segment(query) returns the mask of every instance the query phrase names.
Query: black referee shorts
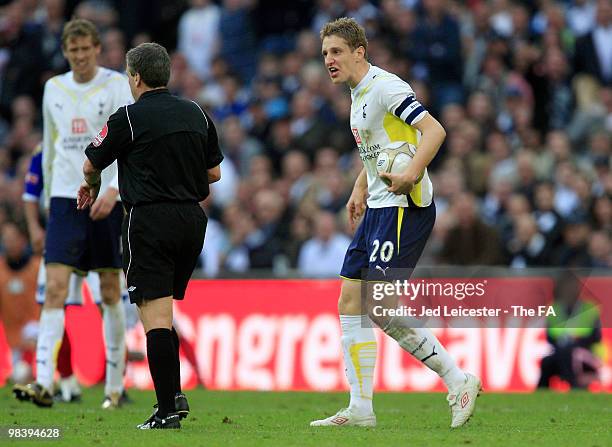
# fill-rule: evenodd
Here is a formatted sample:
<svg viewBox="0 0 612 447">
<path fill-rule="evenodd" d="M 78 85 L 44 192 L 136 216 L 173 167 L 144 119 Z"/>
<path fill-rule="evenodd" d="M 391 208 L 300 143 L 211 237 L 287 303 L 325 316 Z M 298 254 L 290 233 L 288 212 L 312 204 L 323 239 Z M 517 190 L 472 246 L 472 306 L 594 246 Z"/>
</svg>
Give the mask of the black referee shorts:
<svg viewBox="0 0 612 447">
<path fill-rule="evenodd" d="M 185 203 L 165 202 L 132 207 L 124 218 L 122 235 L 123 251 L 123 264 L 129 296 L 132 303 L 139 303 L 143 300 L 150 300 L 170 296 L 178 300 L 183 299 L 187 285 L 202 250 L 207 222 L 206 214 L 197 203 Z"/>
</svg>

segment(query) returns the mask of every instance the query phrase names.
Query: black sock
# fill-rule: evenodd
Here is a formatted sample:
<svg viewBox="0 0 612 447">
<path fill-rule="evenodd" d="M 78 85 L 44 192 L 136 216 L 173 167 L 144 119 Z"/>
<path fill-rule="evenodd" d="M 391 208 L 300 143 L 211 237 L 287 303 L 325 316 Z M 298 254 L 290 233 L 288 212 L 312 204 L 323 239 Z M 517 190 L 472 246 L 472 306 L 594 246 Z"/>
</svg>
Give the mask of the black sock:
<svg viewBox="0 0 612 447">
<path fill-rule="evenodd" d="M 179 339 L 177 332 L 173 326 L 172 330 L 172 334 L 175 350 L 174 372 L 175 382 L 175 393 L 182 393 L 181 387 L 180 372 L 180 359 L 179 348 L 180 344 Z"/>
<path fill-rule="evenodd" d="M 147 353 L 150 372 L 154 384 L 158 405 L 157 413 L 159 417 L 164 418 L 170 413 L 175 412 L 174 395 L 174 379 L 173 368 L 175 357 L 175 349 L 171 330 L 164 328 L 156 328 L 147 332 Z"/>
</svg>

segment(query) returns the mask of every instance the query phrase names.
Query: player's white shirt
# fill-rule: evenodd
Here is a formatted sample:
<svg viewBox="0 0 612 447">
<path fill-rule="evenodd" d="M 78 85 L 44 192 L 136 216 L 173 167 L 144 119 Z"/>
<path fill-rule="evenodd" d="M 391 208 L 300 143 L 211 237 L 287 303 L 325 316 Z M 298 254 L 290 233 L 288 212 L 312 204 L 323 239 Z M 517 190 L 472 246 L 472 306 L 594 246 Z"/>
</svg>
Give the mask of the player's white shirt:
<svg viewBox="0 0 612 447">
<path fill-rule="evenodd" d="M 370 65 L 369 71 L 351 92 L 352 99 L 350 125 L 366 170 L 369 196 L 367 202 L 369 208 L 379 208 L 396 206 L 405 207 L 409 206 L 406 196 L 393 194 L 387 191 L 387 186 L 378 176 L 376 166 L 377 157 L 382 148 L 399 146 L 405 142 L 418 146 L 420 132 L 411 125 L 421 120 L 428 113 L 416 99 L 414 91 L 408 84 L 397 76 L 378 67 Z M 410 195 L 412 200 L 417 206 L 424 207 L 431 204 L 433 196 L 433 186 L 426 170 L 421 181 L 415 185 Z"/>
<path fill-rule="evenodd" d="M 122 106 L 133 102 L 127 78 L 118 72 L 98 66 L 97 75 L 88 83 L 77 83 L 74 79 L 72 71 L 53 77 L 46 82 L 43 99 L 43 174 L 45 181 L 45 192 L 46 204 L 50 197 L 76 198 L 77 191 L 83 180 L 83 164 L 86 158 L 84 150 L 92 140 L 104 127 L 110 115 Z M 102 172 L 101 194 L 110 186 L 118 188 L 118 177 L 116 161 Z"/>
</svg>

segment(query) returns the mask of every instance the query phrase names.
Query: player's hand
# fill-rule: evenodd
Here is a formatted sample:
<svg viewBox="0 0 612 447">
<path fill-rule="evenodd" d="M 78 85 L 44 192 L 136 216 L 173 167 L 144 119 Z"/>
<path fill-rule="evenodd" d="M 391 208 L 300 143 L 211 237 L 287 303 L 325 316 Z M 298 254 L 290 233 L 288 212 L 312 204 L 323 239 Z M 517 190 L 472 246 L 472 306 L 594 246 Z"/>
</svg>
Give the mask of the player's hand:
<svg viewBox="0 0 612 447">
<path fill-rule="evenodd" d="M 45 230 L 39 225 L 34 225 L 29 228 L 30 241 L 34 254 L 40 255 L 43 253 L 45 237 Z"/>
<path fill-rule="evenodd" d="M 100 187 L 100 182 L 96 185 L 91 185 L 84 181 L 77 192 L 77 209 L 82 210 L 88 207 L 93 205 L 98 195 Z"/>
<path fill-rule="evenodd" d="M 351 228 L 351 232 L 355 230 L 357 224 L 361 218 L 365 211 L 366 207 L 366 199 L 367 191 L 365 191 L 354 189 L 352 193 L 346 206 L 348 213 L 349 223 Z"/>
<path fill-rule="evenodd" d="M 90 216 L 94 221 L 103 219 L 107 217 L 111 212 L 116 204 L 116 200 L 118 192 L 115 188 L 109 187 L 103 195 L 99 199 L 95 201 L 91 207 Z"/>
<path fill-rule="evenodd" d="M 379 173 L 379 177 L 389 180 L 392 184 L 386 190 L 396 195 L 406 195 L 410 193 L 413 189 L 414 185 L 417 181 L 418 176 L 414 176 L 408 173 L 402 174 L 383 173 Z"/>
</svg>

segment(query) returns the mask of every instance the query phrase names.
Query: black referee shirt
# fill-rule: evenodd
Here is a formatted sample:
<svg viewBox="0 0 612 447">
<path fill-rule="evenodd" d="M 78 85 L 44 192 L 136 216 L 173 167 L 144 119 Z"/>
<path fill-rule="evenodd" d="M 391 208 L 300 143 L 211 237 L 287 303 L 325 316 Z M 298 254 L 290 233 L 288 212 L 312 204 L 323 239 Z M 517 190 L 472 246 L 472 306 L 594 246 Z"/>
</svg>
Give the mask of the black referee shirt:
<svg viewBox="0 0 612 447">
<path fill-rule="evenodd" d="M 215 127 L 209 116 L 194 102 L 171 95 L 167 89 L 157 89 L 143 93 L 135 104 L 120 107 L 109 119 L 106 125 L 84 152 L 95 168 L 101 171 L 114 161 L 118 160 L 120 198 L 128 208 L 139 204 L 166 202 L 200 202 L 209 195 L 209 188 L 207 170 L 219 165 L 223 159 L 219 146 Z"/>
</svg>

